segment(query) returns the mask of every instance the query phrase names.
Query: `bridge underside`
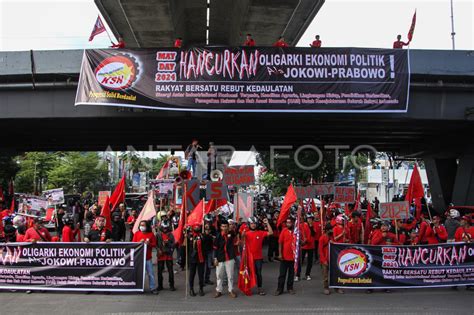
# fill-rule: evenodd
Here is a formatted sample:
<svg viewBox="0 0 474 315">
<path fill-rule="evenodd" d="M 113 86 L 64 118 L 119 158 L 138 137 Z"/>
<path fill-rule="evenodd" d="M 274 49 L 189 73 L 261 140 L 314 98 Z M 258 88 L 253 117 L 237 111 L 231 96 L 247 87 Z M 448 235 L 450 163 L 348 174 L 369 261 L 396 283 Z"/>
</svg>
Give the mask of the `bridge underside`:
<svg viewBox="0 0 474 315">
<path fill-rule="evenodd" d="M 122 35 L 128 47 L 168 47 L 172 45 L 176 37 L 182 37 L 186 45 L 206 45 L 207 14 L 208 0 L 151 0 L 147 1 L 127 0 L 95 0 L 96 5 L 116 36 Z M 324 0 L 211 0 L 209 4 L 209 45 L 226 45 L 237 46 L 242 44 L 245 39 L 245 34 L 252 33 L 258 45 L 270 45 L 282 34 L 290 44 L 296 44 L 323 4 Z"/>
</svg>

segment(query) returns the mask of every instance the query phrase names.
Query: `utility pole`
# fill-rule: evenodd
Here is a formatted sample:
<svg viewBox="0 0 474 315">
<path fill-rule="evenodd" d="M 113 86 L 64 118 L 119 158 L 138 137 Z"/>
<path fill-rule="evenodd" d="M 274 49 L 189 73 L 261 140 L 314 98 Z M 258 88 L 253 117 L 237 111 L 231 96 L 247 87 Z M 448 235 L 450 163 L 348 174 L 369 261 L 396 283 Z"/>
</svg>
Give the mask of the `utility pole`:
<svg viewBox="0 0 474 315">
<path fill-rule="evenodd" d="M 454 21 L 453 1 L 453 0 L 450 1 L 451 5 L 451 22 L 452 30 L 451 34 L 452 42 L 452 49 L 455 50 L 455 36 Z"/>
</svg>

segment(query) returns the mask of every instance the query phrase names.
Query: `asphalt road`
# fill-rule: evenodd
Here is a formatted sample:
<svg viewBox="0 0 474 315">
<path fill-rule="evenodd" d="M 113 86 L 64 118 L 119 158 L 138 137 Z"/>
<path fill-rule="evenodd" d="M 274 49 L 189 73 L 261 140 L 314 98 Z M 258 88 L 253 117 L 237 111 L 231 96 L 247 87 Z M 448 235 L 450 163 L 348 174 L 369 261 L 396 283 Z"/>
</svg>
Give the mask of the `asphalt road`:
<svg viewBox="0 0 474 315">
<path fill-rule="evenodd" d="M 177 291 L 173 292 L 167 290 L 167 274 L 165 274 L 165 290 L 156 296 L 147 293 L 141 294 L 64 293 L 60 292 L 41 293 L 35 292 L 31 294 L 5 291 L 0 292 L 0 314 L 115 314 L 274 314 L 312 314 L 319 313 L 342 314 L 383 314 L 387 313 L 410 314 L 474 314 L 474 291 L 466 291 L 463 287 L 456 291 L 444 288 L 434 289 L 401 289 L 387 293 L 379 291 L 367 295 L 364 290 L 346 290 L 345 294 L 332 293 L 329 297 L 322 294 L 320 267 L 316 264 L 313 269 L 311 281 L 300 281 L 295 283 L 296 295 L 283 294 L 277 297 L 272 295 L 276 288 L 279 262 L 265 263 L 263 268 L 264 286 L 268 294 L 264 296 L 255 295 L 248 297 L 239 292 L 238 298 L 232 299 L 227 295 L 214 299 L 215 286 L 205 286 L 205 297 L 185 297 L 185 272 L 180 272 L 175 275 L 175 279 Z M 215 281 L 215 272 L 212 272 L 211 280 Z"/>
</svg>

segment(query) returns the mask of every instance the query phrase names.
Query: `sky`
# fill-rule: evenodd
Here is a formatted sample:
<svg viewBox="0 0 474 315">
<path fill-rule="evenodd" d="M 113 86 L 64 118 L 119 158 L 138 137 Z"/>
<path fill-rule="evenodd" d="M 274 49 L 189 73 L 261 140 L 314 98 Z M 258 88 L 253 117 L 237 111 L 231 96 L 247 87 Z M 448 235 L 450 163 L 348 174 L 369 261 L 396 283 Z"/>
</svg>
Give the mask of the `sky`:
<svg viewBox="0 0 474 315">
<path fill-rule="evenodd" d="M 405 41 L 411 22 L 413 12 L 417 9 L 417 23 L 413 40 L 410 49 L 452 49 L 451 38 L 450 0 L 327 0 L 297 46 L 308 46 L 316 34 L 320 35 L 325 47 L 390 47 L 398 34 L 402 35 Z M 99 34 L 92 43 L 88 39 L 98 14 L 98 10 L 92 0 L 0 0 L 0 51 L 67 49 L 102 48 L 109 46 L 110 41 L 106 34 Z M 455 29 L 456 33 L 456 49 L 474 50 L 474 0 L 454 0 Z"/>
</svg>

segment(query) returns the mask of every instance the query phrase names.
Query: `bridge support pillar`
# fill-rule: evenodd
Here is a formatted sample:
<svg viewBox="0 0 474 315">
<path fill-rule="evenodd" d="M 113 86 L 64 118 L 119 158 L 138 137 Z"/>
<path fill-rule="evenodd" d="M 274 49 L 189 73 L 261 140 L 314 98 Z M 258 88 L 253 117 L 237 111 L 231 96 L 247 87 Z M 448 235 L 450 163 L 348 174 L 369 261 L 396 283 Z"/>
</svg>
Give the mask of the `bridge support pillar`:
<svg viewBox="0 0 474 315">
<path fill-rule="evenodd" d="M 440 213 L 444 212 L 450 202 L 452 201 L 453 189 L 456 177 L 457 167 L 456 159 L 452 158 L 444 159 L 430 157 L 424 159 L 431 194 L 433 206 L 436 212 Z"/>
<path fill-rule="evenodd" d="M 474 155 L 466 155 L 459 158 L 457 171 L 456 178 L 454 185 L 453 194 L 452 198 L 454 205 L 465 205 L 470 206 L 474 205 Z"/>
</svg>

